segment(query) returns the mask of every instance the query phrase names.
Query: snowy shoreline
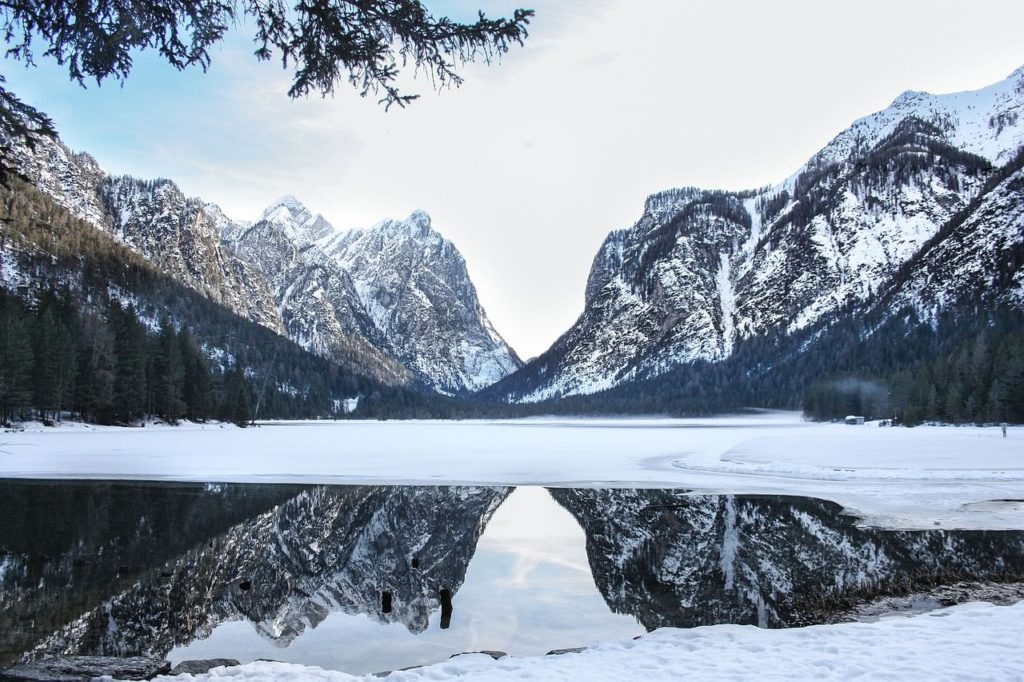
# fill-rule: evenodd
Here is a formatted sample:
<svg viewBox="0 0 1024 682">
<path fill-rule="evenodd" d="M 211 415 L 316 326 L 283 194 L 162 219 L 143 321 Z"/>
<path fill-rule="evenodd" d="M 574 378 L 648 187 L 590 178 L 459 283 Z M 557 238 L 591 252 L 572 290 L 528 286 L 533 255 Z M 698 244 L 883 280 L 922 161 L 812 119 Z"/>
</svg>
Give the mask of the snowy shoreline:
<svg viewBox="0 0 1024 682">
<path fill-rule="evenodd" d="M 679 680 L 682 670 L 691 679 L 826 680 L 863 676 L 873 679 L 1019 679 L 1024 677 L 1024 660 L 1020 655 L 1020 634 L 1024 629 L 1024 601 L 1008 607 L 974 602 L 909 617 L 893 616 L 870 623 L 859 622 L 773 630 L 747 625 L 715 625 L 688 629 L 662 628 L 634 640 L 601 643 L 579 652 L 533 657 L 503 657 L 497 660 L 486 654 L 461 654 L 446 661 L 409 670 L 392 672 L 385 678 L 394 682 L 457 679 L 467 682 L 486 680 Z M 229 680 L 260 682 L 267 680 L 315 680 L 327 682 L 350 682 L 382 679 L 374 675 L 359 676 L 307 666 L 267 662 L 256 662 L 234 667 L 219 667 L 206 674 L 157 677 L 163 682 Z"/>
<path fill-rule="evenodd" d="M 877 427 L 803 422 L 799 413 L 771 413 L 702 419 L 535 419 L 500 421 L 279 422 L 247 430 L 225 425 L 134 428 L 79 426 L 0 433 L 0 478 L 333 484 L 530 485 L 553 487 L 599 487 L 682 488 L 701 493 L 794 495 L 835 501 L 866 525 L 888 528 L 1024 529 L 1024 428 L 1012 427 L 1003 439 L 999 427 Z"/>
</svg>

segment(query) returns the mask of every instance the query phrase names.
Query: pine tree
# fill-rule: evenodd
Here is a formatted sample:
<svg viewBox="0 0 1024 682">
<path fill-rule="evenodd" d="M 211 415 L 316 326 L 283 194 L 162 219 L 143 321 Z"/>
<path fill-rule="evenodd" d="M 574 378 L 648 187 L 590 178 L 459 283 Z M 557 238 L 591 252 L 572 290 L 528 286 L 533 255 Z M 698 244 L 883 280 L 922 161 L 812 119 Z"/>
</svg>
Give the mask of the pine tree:
<svg viewBox="0 0 1024 682">
<path fill-rule="evenodd" d="M 178 340 L 180 346 L 184 370 L 184 378 L 183 397 L 186 407 L 186 417 L 192 421 L 204 421 L 211 415 L 213 403 L 211 375 L 209 365 L 188 329 L 181 329 Z"/>
<path fill-rule="evenodd" d="M 110 307 L 110 323 L 114 331 L 115 349 L 114 414 L 116 419 L 128 421 L 143 417 L 146 411 L 147 387 L 147 352 L 148 340 L 145 328 L 139 321 L 133 307 L 123 309 L 115 300 Z"/>
<path fill-rule="evenodd" d="M 113 334 L 105 321 L 97 315 L 88 314 L 82 317 L 81 333 L 79 339 L 79 358 L 75 392 L 75 408 L 84 419 L 105 423 L 114 421 L 115 359 L 115 343 Z"/>
<path fill-rule="evenodd" d="M 5 301 L 0 307 L 0 423 L 11 421 L 18 412 L 30 404 L 32 397 L 33 348 L 27 323 L 27 315 L 22 307 L 11 301 Z"/>
<path fill-rule="evenodd" d="M 185 367 L 181 355 L 180 342 L 176 331 L 168 319 L 164 318 L 161 322 L 154 344 L 155 351 L 151 356 L 155 412 L 168 421 L 175 422 L 185 414 L 186 408 L 183 398 L 184 391 Z"/>
<path fill-rule="evenodd" d="M 70 331 L 54 312 L 54 308 L 47 306 L 40 314 L 36 324 L 34 344 L 35 351 L 34 402 L 44 420 L 51 416 L 56 420 L 60 420 L 62 411 L 72 399 L 76 357 L 73 339 Z"/>
<path fill-rule="evenodd" d="M 222 418 L 243 427 L 248 425 L 250 417 L 250 410 L 247 381 L 242 370 L 237 366 L 226 372 L 224 386 L 224 400 L 221 410 Z"/>
</svg>

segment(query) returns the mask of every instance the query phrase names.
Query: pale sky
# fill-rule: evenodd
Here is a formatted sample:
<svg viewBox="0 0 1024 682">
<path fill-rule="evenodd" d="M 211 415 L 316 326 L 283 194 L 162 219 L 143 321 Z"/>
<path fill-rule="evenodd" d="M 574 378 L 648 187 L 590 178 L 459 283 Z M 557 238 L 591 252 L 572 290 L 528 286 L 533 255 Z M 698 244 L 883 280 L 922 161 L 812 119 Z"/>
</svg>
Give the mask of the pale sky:
<svg viewBox="0 0 1024 682">
<path fill-rule="evenodd" d="M 92 153 L 108 172 L 174 179 L 186 193 L 218 203 L 232 218 L 253 219 L 277 196 L 292 193 L 339 228 L 363 227 L 422 208 L 464 255 L 484 307 L 497 328 L 524 359 L 544 351 L 579 315 L 591 259 L 608 232 L 635 222 L 649 193 L 676 186 L 743 189 L 772 184 L 787 176 L 854 119 L 885 107 L 904 89 L 944 92 L 978 88 L 1004 78 L 1024 62 L 1024 1 L 851 2 L 734 0 L 703 2 L 624 0 L 507 2 L 501 0 L 426 2 L 437 13 L 469 18 L 477 7 L 497 16 L 523 5 L 537 10 L 526 48 L 516 49 L 499 64 L 466 67 L 464 87 L 435 94 L 424 80 L 411 84 L 423 97 L 406 109 L 387 111 L 342 85 L 333 99 L 288 100 L 289 75 L 275 62 L 256 62 L 244 26 L 214 53 L 211 71 L 179 73 L 155 58 L 140 57 L 128 81 L 83 89 L 69 83 L 65 72 L 45 62 L 30 71 L 8 61 L 3 69 L 14 91 L 51 115 L 69 146 Z"/>
</svg>

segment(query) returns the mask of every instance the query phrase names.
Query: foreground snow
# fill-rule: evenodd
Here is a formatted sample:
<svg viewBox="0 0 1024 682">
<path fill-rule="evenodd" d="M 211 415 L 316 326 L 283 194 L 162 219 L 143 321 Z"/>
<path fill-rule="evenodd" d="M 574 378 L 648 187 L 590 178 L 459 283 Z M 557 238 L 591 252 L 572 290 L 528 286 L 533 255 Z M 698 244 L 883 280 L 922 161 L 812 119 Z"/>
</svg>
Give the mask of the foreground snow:
<svg viewBox="0 0 1024 682">
<path fill-rule="evenodd" d="M 660 629 L 637 640 L 601 644 L 581 653 L 539 657 L 507 657 L 496 661 L 483 654 L 461 655 L 448 661 L 416 669 L 391 673 L 386 679 L 398 682 L 457 679 L 462 680 L 668 680 L 691 679 L 824 680 L 853 678 L 954 680 L 965 679 L 1024 679 L 1024 659 L 1020 651 L 1020 636 L 1024 629 L 1024 602 L 1004 607 L 983 603 L 972 603 L 908 618 L 895 616 L 872 623 L 853 623 L 780 630 L 759 629 L 753 626 L 721 625 L 687 629 Z M 355 677 L 343 673 L 289 664 L 259 662 L 233 668 L 219 668 L 206 675 L 156 678 L 160 680 L 234 680 L 252 682 L 267 680 L 321 680 L 333 682 L 380 679 L 373 676 Z"/>
<path fill-rule="evenodd" d="M 176 428 L 39 428 L 17 433 L 0 433 L 0 477 L 174 480 L 198 481 L 417 484 L 500 484 L 575 487 L 680 487 L 704 492 L 806 495 L 836 501 L 872 525 L 906 528 L 1024 528 L 1024 428 L 1012 428 L 1005 440 L 997 427 L 935 427 L 901 428 L 804 423 L 798 413 L 764 413 L 756 415 L 702 419 L 535 419 L 506 421 L 420 422 L 280 422 L 246 430 L 220 425 L 192 425 Z"/>
</svg>

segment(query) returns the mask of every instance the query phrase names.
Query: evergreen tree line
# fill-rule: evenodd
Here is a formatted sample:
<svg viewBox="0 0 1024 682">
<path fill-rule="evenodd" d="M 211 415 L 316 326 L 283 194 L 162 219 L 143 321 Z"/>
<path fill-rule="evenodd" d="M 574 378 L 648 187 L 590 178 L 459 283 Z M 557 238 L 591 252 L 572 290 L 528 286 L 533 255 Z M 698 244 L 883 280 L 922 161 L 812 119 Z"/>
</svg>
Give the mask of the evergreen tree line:
<svg viewBox="0 0 1024 682">
<path fill-rule="evenodd" d="M 251 418 L 250 400 L 254 390 L 240 365 L 224 369 L 213 366 L 188 328 L 177 330 L 165 317 L 153 331 L 146 327 L 133 308 L 111 300 L 103 314 L 82 312 L 54 295 L 46 296 L 32 307 L 16 297 L 0 291 L 0 421 L 7 423 L 34 417 L 47 421 L 59 421 L 66 416 L 100 424 L 130 423 L 151 416 L 173 423 L 181 419 L 200 421 L 217 418 L 244 424 Z"/>
<path fill-rule="evenodd" d="M 68 418 L 94 423 L 127 424 L 154 417 L 172 423 L 185 418 L 192 421 L 222 420 L 244 425 L 255 419 L 375 418 L 451 418 L 474 415 L 474 409 L 466 401 L 433 394 L 421 388 L 385 385 L 368 378 L 352 375 L 336 364 L 308 353 L 279 338 L 276 348 L 244 348 L 233 339 L 218 336 L 211 340 L 224 343 L 228 349 L 203 350 L 211 346 L 188 327 L 177 328 L 165 316 L 151 329 L 137 309 L 110 299 L 98 311 L 81 309 L 76 299 L 58 291 L 37 294 L 31 302 L 0 288 L 0 424 L 36 418 L 48 423 Z M 359 399 L 357 413 L 345 415 L 340 401 L 353 396 Z"/>
<path fill-rule="evenodd" d="M 804 394 L 803 409 L 808 416 L 819 419 L 839 418 L 844 414 L 857 414 L 872 418 L 892 418 L 900 422 L 913 424 L 928 420 L 962 423 L 1024 422 L 1024 318 L 1019 311 L 1003 310 L 989 318 L 945 316 L 936 329 L 924 324 L 909 336 L 923 354 L 909 364 L 877 367 L 873 372 L 829 378 L 812 383 Z"/>
<path fill-rule="evenodd" d="M 1024 311 L 1002 306 L 984 313 L 972 308 L 947 311 L 934 320 L 918 320 L 910 310 L 887 318 L 884 322 L 840 312 L 830 321 L 795 335 L 769 334 L 739 341 L 732 355 L 722 362 L 692 362 L 655 377 L 628 383 L 593 395 L 569 397 L 528 406 L 529 413 L 574 415 L 631 414 L 709 415 L 749 408 L 802 409 L 814 419 L 840 419 L 850 414 L 893 419 L 898 423 L 915 424 L 931 419 L 959 423 L 1024 422 Z"/>
</svg>

